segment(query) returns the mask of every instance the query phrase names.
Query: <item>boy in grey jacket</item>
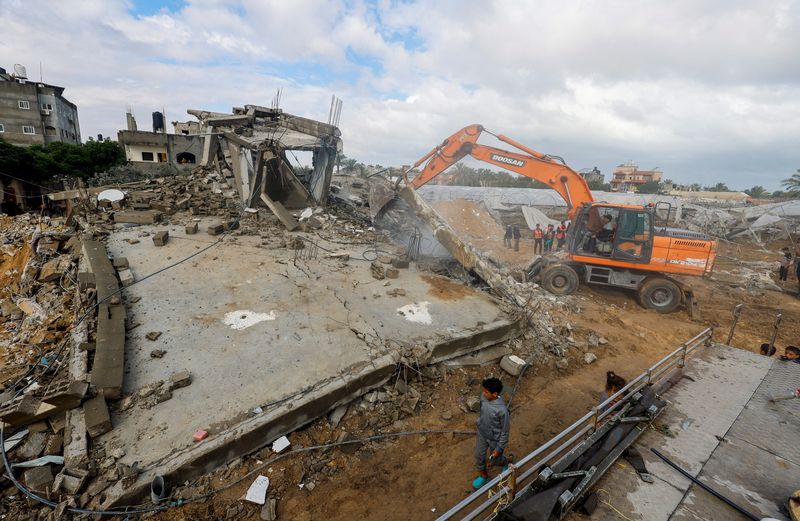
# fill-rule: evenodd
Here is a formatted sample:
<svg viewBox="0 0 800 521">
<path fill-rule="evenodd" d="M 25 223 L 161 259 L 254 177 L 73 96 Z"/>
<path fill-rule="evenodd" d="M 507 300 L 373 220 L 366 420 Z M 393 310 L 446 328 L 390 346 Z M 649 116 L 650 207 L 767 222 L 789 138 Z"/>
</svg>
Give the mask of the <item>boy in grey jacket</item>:
<svg viewBox="0 0 800 521">
<path fill-rule="evenodd" d="M 510 415 L 501 394 L 503 386 L 500 380 L 496 378 L 487 378 L 482 383 L 483 390 L 481 398 L 480 414 L 477 423 L 477 431 L 475 455 L 475 462 L 479 475 L 473 480 L 472 487 L 479 490 L 488 480 L 486 460 L 487 451 L 491 452 L 489 459 L 491 465 L 504 467 L 508 466 L 508 460 L 504 453 L 508 442 L 510 425 Z"/>
</svg>

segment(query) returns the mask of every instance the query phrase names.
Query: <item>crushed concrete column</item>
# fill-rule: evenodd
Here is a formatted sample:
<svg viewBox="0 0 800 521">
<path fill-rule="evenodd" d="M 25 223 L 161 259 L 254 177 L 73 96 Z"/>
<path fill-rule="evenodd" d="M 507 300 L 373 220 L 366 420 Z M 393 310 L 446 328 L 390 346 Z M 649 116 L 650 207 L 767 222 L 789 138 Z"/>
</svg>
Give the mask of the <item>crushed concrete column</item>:
<svg viewBox="0 0 800 521">
<path fill-rule="evenodd" d="M 409 187 L 404 187 L 398 195 L 413 209 L 417 216 L 430 226 L 434 236 L 445 249 L 466 269 L 472 271 L 488 284 L 498 295 L 516 302 L 521 305 L 525 302 L 517 293 L 513 287 L 506 283 L 503 277 L 498 270 L 482 259 L 473 248 L 460 239 L 456 233 L 415 190 Z"/>
</svg>

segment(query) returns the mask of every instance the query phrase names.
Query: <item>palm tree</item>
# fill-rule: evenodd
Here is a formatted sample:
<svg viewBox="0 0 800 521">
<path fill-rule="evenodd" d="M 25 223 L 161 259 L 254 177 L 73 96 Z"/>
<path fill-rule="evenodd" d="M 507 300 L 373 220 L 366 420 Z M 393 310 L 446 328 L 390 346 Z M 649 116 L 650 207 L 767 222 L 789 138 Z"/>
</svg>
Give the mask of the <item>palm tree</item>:
<svg viewBox="0 0 800 521">
<path fill-rule="evenodd" d="M 786 187 L 788 192 L 800 192 L 800 169 L 798 169 L 798 173 L 793 174 L 790 178 L 784 179 L 782 182 L 782 186 Z"/>
<path fill-rule="evenodd" d="M 768 193 L 764 187 L 759 185 L 756 185 L 749 189 L 744 190 L 744 192 L 754 199 L 760 199 L 768 196 Z"/>
</svg>

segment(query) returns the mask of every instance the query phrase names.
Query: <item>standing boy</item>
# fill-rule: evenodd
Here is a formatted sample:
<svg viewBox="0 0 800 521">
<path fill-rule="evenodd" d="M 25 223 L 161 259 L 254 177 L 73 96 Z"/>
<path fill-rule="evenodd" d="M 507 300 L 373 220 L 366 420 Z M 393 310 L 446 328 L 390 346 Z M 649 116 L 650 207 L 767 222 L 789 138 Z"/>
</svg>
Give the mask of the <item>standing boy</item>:
<svg viewBox="0 0 800 521">
<path fill-rule="evenodd" d="M 555 236 L 555 232 L 552 224 L 549 224 L 544 234 L 544 252 L 548 252 L 552 251 L 553 244 Z"/>
<path fill-rule="evenodd" d="M 489 479 L 487 468 L 487 450 L 490 454 L 489 461 L 491 465 L 504 467 L 508 466 L 508 460 L 504 454 L 508 442 L 510 423 L 510 414 L 500 393 L 504 387 L 498 378 L 483 379 L 480 412 L 477 424 L 477 430 L 475 456 L 476 467 L 479 473 L 472 483 L 473 488 L 480 489 Z"/>
<path fill-rule="evenodd" d="M 515 225 L 513 227 L 513 247 L 515 252 L 519 252 L 519 244 L 521 236 L 519 226 Z"/>
<path fill-rule="evenodd" d="M 786 281 L 788 276 L 789 270 L 792 263 L 792 256 L 788 247 L 784 247 L 782 250 L 782 254 L 780 261 L 779 280 Z"/>
<path fill-rule="evenodd" d="M 505 230 L 504 239 L 504 246 L 508 248 L 511 248 L 512 244 L 511 245 L 512 239 L 512 229 L 511 225 L 507 225 Z"/>
<path fill-rule="evenodd" d="M 534 254 L 538 253 L 542 254 L 543 231 L 537 222 L 533 231 L 534 245 Z"/>
</svg>

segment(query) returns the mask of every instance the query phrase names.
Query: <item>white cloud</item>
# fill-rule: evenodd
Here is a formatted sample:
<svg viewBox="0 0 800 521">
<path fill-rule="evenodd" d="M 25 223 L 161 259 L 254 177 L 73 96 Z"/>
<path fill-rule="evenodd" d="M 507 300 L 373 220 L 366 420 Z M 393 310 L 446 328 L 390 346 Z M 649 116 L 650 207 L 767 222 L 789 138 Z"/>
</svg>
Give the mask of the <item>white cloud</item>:
<svg viewBox="0 0 800 521">
<path fill-rule="evenodd" d="M 66 96 L 78 104 L 83 135 L 114 135 L 124 124 L 124 107 L 133 105 L 142 128 L 149 127 L 149 112 L 166 107 L 168 119 L 187 119 L 186 108 L 226 109 L 246 103 L 268 104 L 278 86 L 284 88 L 283 107 L 290 112 L 325 119 L 331 93 L 344 98 L 342 126 L 347 154 L 370 163 L 398 164 L 411 162 L 463 125 L 480 122 L 535 148 L 565 157 L 574 168 L 598 165 L 607 173 L 618 162 L 636 158 L 644 167 L 660 165 L 675 180 L 724 181 L 741 189 L 757 182 L 774 188 L 800 165 L 800 152 L 795 142 L 800 131 L 800 69 L 796 67 L 800 38 L 800 9 L 794 1 L 709 0 L 577 2 L 397 2 L 382 0 L 377 7 L 362 1 L 191 0 L 178 13 L 163 9 L 143 17 L 131 13 L 131 4 L 121 0 L 69 1 L 59 2 L 0 0 L 0 65 L 27 64 L 30 74 L 42 60 L 45 80 L 67 87 Z M 50 12 L 50 16 L 30 17 L 29 12 Z M 320 77 L 322 65 L 334 74 Z"/>
</svg>

